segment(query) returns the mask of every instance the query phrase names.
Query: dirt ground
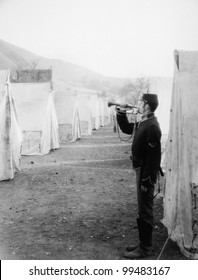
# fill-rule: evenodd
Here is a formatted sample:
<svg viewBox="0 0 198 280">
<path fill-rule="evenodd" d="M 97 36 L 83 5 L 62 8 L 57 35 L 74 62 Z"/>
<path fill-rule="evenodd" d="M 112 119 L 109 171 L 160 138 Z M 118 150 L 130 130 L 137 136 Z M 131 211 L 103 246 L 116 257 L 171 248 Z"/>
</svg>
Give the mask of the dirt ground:
<svg viewBox="0 0 198 280">
<path fill-rule="evenodd" d="M 124 259 L 123 255 L 126 245 L 137 242 L 138 238 L 136 222 L 137 212 L 137 207 L 134 175 L 131 169 L 130 154 L 130 142 L 120 141 L 117 134 L 113 132 L 113 127 L 109 126 L 93 132 L 93 136 L 85 137 L 75 142 L 62 145 L 60 149 L 52 152 L 45 156 L 27 156 L 21 158 L 21 170 L 15 176 L 13 180 L 0 182 L 0 239 L 1 259 L 34 260 L 115 260 Z M 156 195 L 154 211 L 155 215 L 154 238 L 154 255 L 148 259 L 154 260 L 158 258 L 167 239 L 167 230 L 160 221 L 163 216 L 163 199 L 161 195 Z M 181 260 L 186 259 L 173 241 L 169 240 L 159 259 L 174 260 Z"/>
</svg>

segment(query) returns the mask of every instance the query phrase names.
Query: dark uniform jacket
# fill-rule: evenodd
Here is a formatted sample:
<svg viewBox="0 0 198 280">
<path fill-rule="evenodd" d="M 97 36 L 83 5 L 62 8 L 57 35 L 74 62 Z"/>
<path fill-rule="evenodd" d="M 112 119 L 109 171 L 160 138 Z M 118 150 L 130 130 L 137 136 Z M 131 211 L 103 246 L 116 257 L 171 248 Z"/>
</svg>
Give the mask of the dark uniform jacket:
<svg viewBox="0 0 198 280">
<path fill-rule="evenodd" d="M 132 163 L 134 168 L 142 167 L 142 180 L 150 180 L 154 183 L 156 182 L 158 171 L 159 173 L 161 158 L 161 130 L 157 119 L 152 112 L 146 121 L 137 122 L 135 126 L 134 123 L 129 123 L 125 113 L 119 112 L 117 115 L 117 121 L 119 126 L 123 133 L 129 134 L 133 134 L 133 129 L 135 129 L 135 133 L 131 149 L 132 151 Z"/>
</svg>

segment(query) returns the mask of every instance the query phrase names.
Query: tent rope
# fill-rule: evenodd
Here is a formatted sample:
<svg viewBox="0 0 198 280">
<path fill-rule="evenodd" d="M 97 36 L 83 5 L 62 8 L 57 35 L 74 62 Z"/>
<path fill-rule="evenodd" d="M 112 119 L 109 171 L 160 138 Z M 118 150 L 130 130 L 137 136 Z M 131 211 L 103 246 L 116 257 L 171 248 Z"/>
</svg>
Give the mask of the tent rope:
<svg viewBox="0 0 198 280">
<path fill-rule="evenodd" d="M 171 234 L 169 235 L 168 236 L 165 242 L 159 255 L 158 256 L 157 260 L 159 260 L 168 242 L 171 236 Z"/>
</svg>

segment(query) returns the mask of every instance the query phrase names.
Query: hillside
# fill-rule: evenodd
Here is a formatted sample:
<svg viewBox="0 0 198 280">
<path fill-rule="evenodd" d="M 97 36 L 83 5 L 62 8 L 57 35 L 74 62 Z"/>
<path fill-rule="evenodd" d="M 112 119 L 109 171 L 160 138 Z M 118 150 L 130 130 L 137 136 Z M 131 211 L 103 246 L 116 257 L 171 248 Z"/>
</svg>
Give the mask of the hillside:
<svg viewBox="0 0 198 280">
<path fill-rule="evenodd" d="M 14 69 L 18 67 L 26 67 L 31 65 L 33 61 L 35 61 L 39 59 L 39 56 L 36 55 L 26 50 L 6 42 L 0 39 L 0 69 L 11 68 L 9 69 Z"/>
<path fill-rule="evenodd" d="M 53 71 L 53 78 L 55 85 L 59 86 L 63 86 L 65 84 L 70 84 L 76 86 L 80 86 L 87 87 L 92 89 L 101 90 L 106 89 L 104 88 L 116 89 L 122 86 L 126 79 L 110 77 L 107 77 L 100 74 L 84 67 L 77 65 L 58 59 L 50 59 L 36 55 L 31 52 L 4 41 L 0 39 L 0 69 L 9 69 L 14 72 L 17 69 L 23 69 L 36 67 L 37 68 L 47 69 L 52 67 Z"/>
<path fill-rule="evenodd" d="M 40 69 L 48 69 L 52 67 L 54 90 L 62 90 L 66 89 L 69 85 L 77 87 L 89 88 L 92 89 L 102 91 L 107 89 L 108 91 L 117 95 L 119 93 L 124 93 L 127 88 L 129 83 L 134 83 L 138 79 L 132 78 L 126 78 L 108 77 L 81 66 L 75 64 L 69 63 L 63 60 L 57 59 L 50 59 L 36 55 L 31 52 L 4 41 L 0 39 L 0 69 L 10 69 L 12 74 L 18 69 L 31 69 L 35 68 Z M 154 92 L 162 94 L 163 96 L 170 95 L 171 91 L 172 77 L 149 77 L 150 82 L 152 85 L 151 87 Z"/>
</svg>

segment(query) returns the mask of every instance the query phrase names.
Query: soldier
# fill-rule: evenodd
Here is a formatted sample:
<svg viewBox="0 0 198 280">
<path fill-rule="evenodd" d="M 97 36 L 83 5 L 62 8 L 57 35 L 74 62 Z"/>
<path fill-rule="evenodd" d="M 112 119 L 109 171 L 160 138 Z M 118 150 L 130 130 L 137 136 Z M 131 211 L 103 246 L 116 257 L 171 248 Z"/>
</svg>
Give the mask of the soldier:
<svg viewBox="0 0 198 280">
<path fill-rule="evenodd" d="M 151 94 L 143 94 L 139 104 L 139 112 L 142 116 L 141 122 L 133 123 L 129 123 L 125 113 L 122 108 L 118 108 L 117 113 L 117 121 L 119 126 L 123 133 L 130 134 L 134 133 L 134 136 L 131 149 L 132 153 L 131 159 L 133 168 L 136 174 L 137 197 L 138 203 L 138 214 L 137 223 L 139 235 L 139 244 L 131 245 L 127 246 L 126 250 L 129 251 L 124 254 L 125 258 L 133 259 L 146 257 L 152 254 L 153 211 L 154 185 L 156 182 L 158 173 L 160 168 L 161 156 L 161 130 L 157 119 L 154 113 L 158 105 L 158 98 L 156 94 Z"/>
</svg>

